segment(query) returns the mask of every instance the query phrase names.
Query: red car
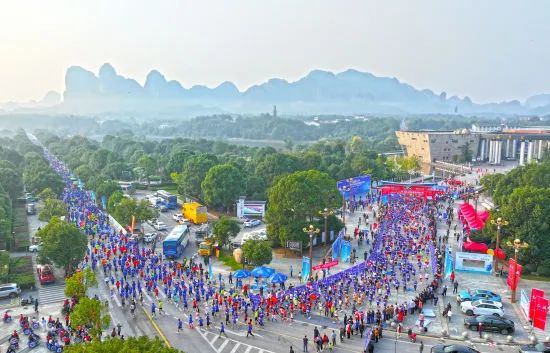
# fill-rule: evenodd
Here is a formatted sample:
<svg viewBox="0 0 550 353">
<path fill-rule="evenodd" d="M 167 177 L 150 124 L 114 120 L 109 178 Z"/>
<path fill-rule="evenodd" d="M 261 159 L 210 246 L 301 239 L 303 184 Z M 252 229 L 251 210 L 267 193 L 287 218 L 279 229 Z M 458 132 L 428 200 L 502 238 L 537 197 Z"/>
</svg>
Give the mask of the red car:
<svg viewBox="0 0 550 353">
<path fill-rule="evenodd" d="M 39 265 L 37 268 L 38 277 L 41 284 L 53 283 L 56 280 L 53 271 L 52 267 L 49 265 Z"/>
</svg>

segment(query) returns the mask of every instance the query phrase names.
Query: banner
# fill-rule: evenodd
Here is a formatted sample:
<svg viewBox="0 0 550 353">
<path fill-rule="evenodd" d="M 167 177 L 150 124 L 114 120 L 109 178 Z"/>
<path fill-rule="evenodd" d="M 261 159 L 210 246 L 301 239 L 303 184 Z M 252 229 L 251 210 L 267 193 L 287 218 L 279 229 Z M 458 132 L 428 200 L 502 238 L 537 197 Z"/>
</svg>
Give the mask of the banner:
<svg viewBox="0 0 550 353">
<path fill-rule="evenodd" d="M 107 208 L 107 198 L 104 194 L 103 196 L 101 196 L 102 207 L 105 211 Z"/>
<path fill-rule="evenodd" d="M 516 263 L 515 259 L 510 259 L 509 261 L 508 272 L 507 283 L 508 287 L 512 290 L 515 290 L 519 281 L 521 274 L 522 270 L 522 266 Z"/>
<path fill-rule="evenodd" d="M 477 253 L 457 252 L 456 255 L 456 259 L 455 270 L 460 271 L 480 272 L 481 273 L 490 274 L 492 271 L 492 266 L 493 256 L 486 254 Z"/>
<path fill-rule="evenodd" d="M 213 262 L 211 261 L 209 261 L 208 265 L 208 269 L 209 279 L 212 281 L 214 277 L 213 271 L 211 263 Z"/>
<path fill-rule="evenodd" d="M 352 178 L 346 179 L 341 180 L 337 182 L 337 187 L 338 189 L 345 199 L 350 199 L 351 196 L 356 195 L 360 195 L 368 193 L 370 189 L 371 185 L 371 175 L 363 175 Z"/>
<path fill-rule="evenodd" d="M 318 264 L 320 265 L 313 266 L 313 270 L 317 270 L 330 268 L 335 266 L 338 265 L 339 261 L 337 260 L 332 260 L 334 261 L 327 262 L 323 264 Z"/>
<path fill-rule="evenodd" d="M 341 261 L 346 263 L 350 262 L 351 250 L 351 245 L 349 241 L 342 241 L 341 252 Z"/>
<path fill-rule="evenodd" d="M 545 292 L 542 290 L 536 288 L 532 288 L 531 293 L 530 303 L 529 310 L 529 319 L 533 320 L 535 313 L 536 298 L 540 297 L 544 297 Z"/>
<path fill-rule="evenodd" d="M 95 193 L 94 191 L 90 191 L 90 195 L 91 201 L 95 203 L 96 200 Z"/>
<path fill-rule="evenodd" d="M 305 283 L 309 278 L 310 276 L 310 258 L 305 256 L 303 256 L 302 267 L 302 279 Z"/>
<path fill-rule="evenodd" d="M 451 248 L 447 248 L 445 252 L 444 271 L 444 278 L 449 278 L 454 269 L 454 259 Z"/>
<path fill-rule="evenodd" d="M 365 337 L 365 345 L 364 343 L 365 352 L 368 351 L 368 346 L 371 340 L 372 334 L 372 329 L 368 329 L 366 332 Z"/>
<path fill-rule="evenodd" d="M 344 230 L 341 230 L 338 235 L 338 236 L 332 245 L 332 259 L 334 260 L 339 259 L 341 250 L 342 241 L 344 234 Z"/>
<path fill-rule="evenodd" d="M 520 292 L 520 306 L 526 318 L 529 319 L 530 303 L 530 302 L 525 291 L 526 290 L 521 289 Z"/>
<path fill-rule="evenodd" d="M 535 297 L 535 307 L 533 320 L 533 327 L 544 331 L 545 329 L 546 320 L 548 311 L 549 303 L 548 299 L 541 297 Z"/>
</svg>

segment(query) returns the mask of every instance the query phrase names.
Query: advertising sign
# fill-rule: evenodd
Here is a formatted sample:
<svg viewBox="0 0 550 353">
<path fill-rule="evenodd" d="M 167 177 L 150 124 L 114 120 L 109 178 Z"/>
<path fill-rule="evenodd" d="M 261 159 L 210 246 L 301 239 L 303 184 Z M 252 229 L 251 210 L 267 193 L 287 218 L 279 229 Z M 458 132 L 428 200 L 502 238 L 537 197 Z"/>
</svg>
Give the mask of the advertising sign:
<svg viewBox="0 0 550 353">
<path fill-rule="evenodd" d="M 349 199 L 351 195 L 360 195 L 368 193 L 370 189 L 371 183 L 371 175 L 363 175 L 352 178 L 346 179 L 341 180 L 337 182 L 337 187 L 340 192 L 344 197 L 345 199 Z"/>
<path fill-rule="evenodd" d="M 531 293 L 530 303 L 529 310 L 529 319 L 533 320 L 535 314 L 536 298 L 540 297 L 544 297 L 544 291 L 536 288 L 532 288 Z"/>
<path fill-rule="evenodd" d="M 343 237 L 344 235 L 344 230 L 341 230 L 338 235 L 338 236 L 332 245 L 332 259 L 334 260 L 339 258 L 340 256 L 341 249 Z"/>
<path fill-rule="evenodd" d="M 457 252 L 456 257 L 455 270 L 460 271 L 466 271 L 484 273 L 489 275 L 492 271 L 492 266 L 493 256 L 486 254 L 477 253 Z"/>
<path fill-rule="evenodd" d="M 305 256 L 303 257 L 302 266 L 302 279 L 305 283 L 307 281 L 310 276 L 310 258 Z"/>
<path fill-rule="evenodd" d="M 349 262 L 350 262 L 351 250 L 351 245 L 349 241 L 342 241 L 341 252 L 341 261 L 346 263 Z"/>
<path fill-rule="evenodd" d="M 325 264 L 321 264 L 314 266 L 313 265 L 313 270 L 318 270 L 330 268 L 335 266 L 338 265 L 339 261 L 337 260 L 333 260 L 333 261 L 323 263 Z"/>
<path fill-rule="evenodd" d="M 513 259 L 509 259 L 509 264 L 507 282 L 508 287 L 512 290 L 515 290 L 519 281 L 521 274 L 522 270 L 522 266 L 516 263 L 517 262 Z"/>
<path fill-rule="evenodd" d="M 536 297 L 534 301 L 535 301 L 535 305 L 533 321 L 533 327 L 537 328 L 544 331 L 545 329 L 546 320 L 549 306 L 549 300 L 543 297 Z"/>
<path fill-rule="evenodd" d="M 293 250 L 301 251 L 302 247 L 302 242 L 300 241 L 287 241 L 286 244 L 286 248 Z"/>
<path fill-rule="evenodd" d="M 266 201 L 245 201 L 245 197 L 241 197 L 237 202 L 237 218 L 256 217 L 264 217 L 265 215 Z"/>
<path fill-rule="evenodd" d="M 526 293 L 525 290 L 521 289 L 520 294 L 520 306 L 526 318 L 529 319 L 530 303 L 530 302 Z"/>
</svg>

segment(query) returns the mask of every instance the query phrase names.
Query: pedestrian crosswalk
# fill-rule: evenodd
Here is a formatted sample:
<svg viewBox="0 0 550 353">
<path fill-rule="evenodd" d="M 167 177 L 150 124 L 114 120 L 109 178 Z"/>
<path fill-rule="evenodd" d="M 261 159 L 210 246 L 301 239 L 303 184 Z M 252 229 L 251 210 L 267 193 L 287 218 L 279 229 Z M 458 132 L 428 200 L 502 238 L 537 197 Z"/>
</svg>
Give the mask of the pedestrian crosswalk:
<svg viewBox="0 0 550 353">
<path fill-rule="evenodd" d="M 220 353 L 275 353 L 272 351 L 266 350 L 261 348 L 218 335 L 219 334 L 208 331 L 197 329 L 199 333 L 211 347 L 215 352 Z"/>
<path fill-rule="evenodd" d="M 52 285 L 46 285 L 41 287 L 38 294 L 39 304 L 42 305 L 56 303 L 62 303 L 65 298 L 64 290 L 66 286 L 63 284 L 56 284 Z"/>
</svg>

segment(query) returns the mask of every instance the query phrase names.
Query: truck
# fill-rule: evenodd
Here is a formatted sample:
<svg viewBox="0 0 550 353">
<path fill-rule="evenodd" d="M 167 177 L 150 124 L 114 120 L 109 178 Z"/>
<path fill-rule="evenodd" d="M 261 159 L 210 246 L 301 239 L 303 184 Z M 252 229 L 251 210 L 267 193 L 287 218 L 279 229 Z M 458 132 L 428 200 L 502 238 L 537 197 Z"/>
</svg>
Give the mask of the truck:
<svg viewBox="0 0 550 353">
<path fill-rule="evenodd" d="M 188 219 L 193 223 L 198 225 L 208 222 L 207 210 L 206 206 L 201 205 L 197 202 L 185 202 L 182 207 L 182 211 L 184 218 Z"/>
<path fill-rule="evenodd" d="M 198 253 L 200 256 L 207 257 L 213 255 L 213 253 L 217 247 L 218 245 L 215 241 L 213 237 L 206 237 L 204 241 L 201 242 L 199 246 Z"/>
<path fill-rule="evenodd" d="M 35 204 L 33 203 L 28 203 L 26 206 L 26 210 L 28 215 L 34 215 L 36 212 Z"/>
<path fill-rule="evenodd" d="M 195 230 L 195 242 L 198 247 L 206 238 L 210 237 L 211 233 L 211 229 L 209 225 L 210 224 L 204 224 Z"/>
</svg>

